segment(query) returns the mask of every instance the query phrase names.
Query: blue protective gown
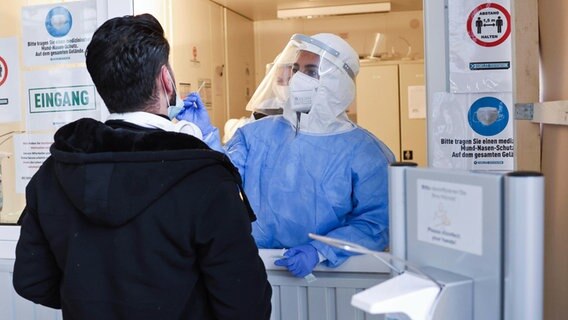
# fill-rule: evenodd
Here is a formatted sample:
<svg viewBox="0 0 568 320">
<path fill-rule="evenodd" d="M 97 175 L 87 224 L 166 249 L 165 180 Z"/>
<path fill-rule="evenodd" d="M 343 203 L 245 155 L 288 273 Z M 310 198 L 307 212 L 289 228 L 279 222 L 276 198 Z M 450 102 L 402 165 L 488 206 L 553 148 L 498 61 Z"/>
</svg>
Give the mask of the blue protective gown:
<svg viewBox="0 0 568 320">
<path fill-rule="evenodd" d="M 328 266 L 337 266 L 346 260 L 350 254 L 309 238 L 307 233 L 314 233 L 357 243 L 371 249 L 382 250 L 388 245 L 388 185 L 387 172 L 389 163 L 395 160 L 392 152 L 369 132 L 355 125 L 350 130 L 333 134 L 309 134 L 301 131 L 297 133 L 290 123 L 281 116 L 271 116 L 252 122 L 238 129 L 234 136 L 225 146 L 226 152 L 242 176 L 245 191 L 258 219 L 253 224 L 253 235 L 259 248 L 289 248 L 310 242 L 326 258 Z"/>
</svg>

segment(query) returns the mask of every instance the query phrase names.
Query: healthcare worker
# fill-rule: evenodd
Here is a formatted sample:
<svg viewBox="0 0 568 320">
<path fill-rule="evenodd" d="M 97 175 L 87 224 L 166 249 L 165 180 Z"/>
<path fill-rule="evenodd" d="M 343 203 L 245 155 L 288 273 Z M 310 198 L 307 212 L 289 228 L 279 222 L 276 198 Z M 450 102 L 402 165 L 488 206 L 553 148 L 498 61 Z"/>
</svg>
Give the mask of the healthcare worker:
<svg viewBox="0 0 568 320">
<path fill-rule="evenodd" d="M 295 33 L 276 61 L 276 65 L 292 65 L 292 75 L 285 90 L 274 90 L 279 81 L 276 68 L 266 76 L 253 96 L 247 108 L 254 110 L 263 103 L 275 99 L 284 99 L 283 115 L 264 118 L 242 126 L 225 146 L 226 152 L 242 176 L 245 191 L 258 218 L 253 224 L 253 235 L 259 248 L 287 248 L 283 259 L 276 260 L 275 264 L 286 268 L 297 277 L 308 276 L 320 261 L 331 267 L 337 267 L 349 257 L 349 253 L 310 239 L 307 234 L 314 233 L 353 242 L 375 250 L 384 250 L 388 244 L 388 188 L 387 169 L 394 156 L 386 146 L 369 132 L 353 123 L 347 117 L 346 110 L 355 98 L 355 79 L 359 69 L 358 54 L 341 38 L 332 34 L 317 34 L 311 37 Z"/>
</svg>

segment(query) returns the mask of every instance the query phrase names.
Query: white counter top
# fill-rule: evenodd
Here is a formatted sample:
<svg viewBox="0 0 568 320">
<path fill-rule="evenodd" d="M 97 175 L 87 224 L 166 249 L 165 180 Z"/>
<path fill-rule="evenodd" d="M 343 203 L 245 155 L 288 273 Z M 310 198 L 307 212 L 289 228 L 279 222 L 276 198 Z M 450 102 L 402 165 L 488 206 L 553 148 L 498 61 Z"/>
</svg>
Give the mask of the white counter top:
<svg viewBox="0 0 568 320">
<path fill-rule="evenodd" d="M 343 264 L 336 268 L 330 268 L 321 264 L 315 267 L 314 271 L 337 272 L 346 272 L 369 273 L 389 273 L 391 269 L 375 257 L 368 255 L 358 255 L 351 257 Z M 283 254 L 284 250 L 282 249 L 259 249 L 259 253 L 265 265 L 266 270 L 286 270 L 285 268 L 274 265 L 274 261 L 278 259 Z"/>
</svg>

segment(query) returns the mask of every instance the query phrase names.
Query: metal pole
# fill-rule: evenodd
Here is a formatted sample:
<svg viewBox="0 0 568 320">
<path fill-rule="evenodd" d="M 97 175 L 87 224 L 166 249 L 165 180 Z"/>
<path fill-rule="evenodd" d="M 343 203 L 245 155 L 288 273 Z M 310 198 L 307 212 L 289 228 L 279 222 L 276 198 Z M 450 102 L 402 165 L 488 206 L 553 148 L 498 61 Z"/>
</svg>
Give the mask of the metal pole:
<svg viewBox="0 0 568 320">
<path fill-rule="evenodd" d="M 543 318 L 543 287 L 544 241 L 544 178 L 541 173 L 533 172 L 513 172 L 505 175 L 505 237 L 504 242 L 505 248 L 504 275 L 505 279 L 504 300 L 504 320 L 537 320 Z"/>
<path fill-rule="evenodd" d="M 406 260 L 406 205 L 405 176 L 405 172 L 408 167 L 416 167 L 417 163 L 405 162 L 394 162 L 389 168 L 389 225 L 390 247 L 390 251 L 392 255 L 398 258 Z M 403 268 L 404 266 L 394 261 L 394 265 L 398 268 Z"/>
</svg>

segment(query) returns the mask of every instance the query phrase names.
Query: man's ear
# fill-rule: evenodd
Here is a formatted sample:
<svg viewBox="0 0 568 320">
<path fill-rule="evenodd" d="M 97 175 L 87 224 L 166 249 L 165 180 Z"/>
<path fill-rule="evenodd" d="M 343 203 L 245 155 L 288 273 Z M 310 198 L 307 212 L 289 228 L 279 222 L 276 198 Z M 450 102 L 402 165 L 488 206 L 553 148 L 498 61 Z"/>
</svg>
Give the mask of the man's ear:
<svg viewBox="0 0 568 320">
<path fill-rule="evenodd" d="M 172 79 L 168 69 L 165 65 L 161 67 L 161 68 L 159 76 L 162 83 L 168 95 L 169 96 L 173 94 L 174 90 Z"/>
</svg>

